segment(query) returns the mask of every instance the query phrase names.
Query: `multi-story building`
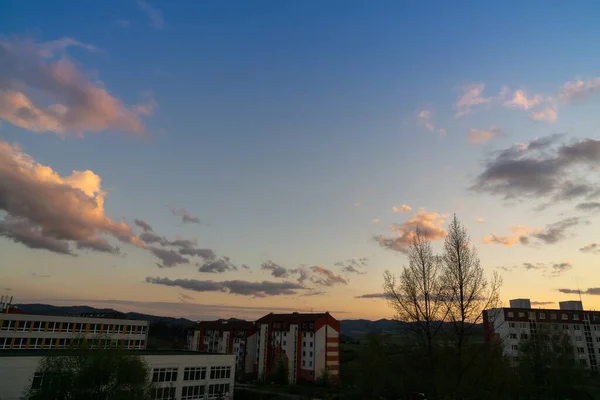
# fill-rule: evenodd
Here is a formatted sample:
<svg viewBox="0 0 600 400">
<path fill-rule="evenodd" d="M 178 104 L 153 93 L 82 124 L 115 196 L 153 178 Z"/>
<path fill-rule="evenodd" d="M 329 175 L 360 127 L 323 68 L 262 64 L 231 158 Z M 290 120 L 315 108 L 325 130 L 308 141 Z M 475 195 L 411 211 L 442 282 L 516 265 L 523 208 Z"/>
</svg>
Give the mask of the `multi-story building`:
<svg viewBox="0 0 600 400">
<path fill-rule="evenodd" d="M 598 359 L 600 355 L 600 312 L 583 310 L 582 301 L 564 301 L 559 303 L 559 309 L 532 309 L 530 299 L 517 299 L 510 301 L 510 307 L 486 310 L 483 315 L 486 338 L 499 341 L 502 345 L 504 354 L 514 361 L 518 360 L 520 343 L 524 340 L 536 339 L 542 330 L 552 335 L 566 335 L 571 339 L 575 354 L 580 363 L 595 371 L 598 371 Z"/>
<path fill-rule="evenodd" d="M 218 320 L 214 321 L 202 321 L 197 324 L 188 332 L 187 343 L 187 348 L 191 350 L 210 353 L 231 354 L 235 355 L 236 359 L 236 369 L 240 372 L 246 372 L 247 342 L 247 337 L 255 331 L 255 327 L 253 322 L 238 320 Z"/>
<path fill-rule="evenodd" d="M 111 318 L 115 315 L 72 316 L 52 316 L 17 313 L 14 308 L 7 308 L 4 313 L 0 313 L 0 350 L 53 349 L 69 348 L 76 342 L 83 343 L 92 348 L 99 347 L 119 346 L 130 349 L 145 349 L 148 335 L 148 321 L 143 321 Z"/>
<path fill-rule="evenodd" d="M 327 371 L 332 381 L 337 382 L 339 378 L 339 351 L 340 323 L 328 313 L 302 313 L 280 314 L 271 313 L 255 321 L 256 332 L 248 337 L 248 357 L 254 360 L 253 372 L 260 378 L 267 377 L 274 369 L 277 362 L 282 360 L 287 361 L 289 374 L 288 382 L 294 384 L 301 380 L 314 381 Z"/>
<path fill-rule="evenodd" d="M 208 354 L 195 352 L 173 351 L 150 351 L 143 350 L 134 352 L 145 360 L 150 374 L 149 378 L 155 385 L 153 399 L 158 400 L 189 400 L 200 399 L 205 400 L 224 399 L 233 399 L 235 371 L 235 356 L 226 354 Z M 57 352 L 39 351 L 0 351 L 0 397 L 4 400 L 17 400 L 21 398 L 23 391 L 31 387 L 35 388 L 43 384 L 44 376 L 39 375 L 36 371 L 43 357 L 52 355 L 56 356 L 72 354 L 67 351 Z"/>
</svg>

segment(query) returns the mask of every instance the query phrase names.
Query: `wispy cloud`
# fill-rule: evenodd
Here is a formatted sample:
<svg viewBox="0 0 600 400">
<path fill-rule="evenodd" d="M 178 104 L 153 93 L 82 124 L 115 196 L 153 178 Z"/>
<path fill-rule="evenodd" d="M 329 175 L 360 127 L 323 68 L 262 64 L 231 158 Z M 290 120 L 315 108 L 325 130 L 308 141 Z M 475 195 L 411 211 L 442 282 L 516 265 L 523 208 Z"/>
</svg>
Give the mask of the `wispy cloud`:
<svg viewBox="0 0 600 400">
<path fill-rule="evenodd" d="M 377 218 L 372 218 L 371 221 L 373 223 L 378 223 L 380 222 L 380 218 L 379 218 L 375 217 Z"/>
<path fill-rule="evenodd" d="M 401 204 L 403 205 L 392 207 L 392 211 L 395 213 L 397 213 L 408 212 L 412 210 L 412 207 L 406 204 Z"/>
<path fill-rule="evenodd" d="M 224 257 L 216 260 L 209 260 L 199 266 L 198 271 L 205 273 L 223 273 L 231 271 L 237 271 L 238 269 L 236 265 L 234 265 L 228 257 Z"/>
<path fill-rule="evenodd" d="M 65 57 L 55 58 L 56 53 L 61 54 L 70 47 L 81 47 L 91 51 L 98 51 L 95 47 L 82 43 L 70 38 L 64 38 L 53 41 L 42 43 L 18 39 L 0 40 L 0 59 L 5 60 L 0 66 L 0 79 L 3 83 L 0 89 L 0 117 L 14 125 L 33 132 L 52 132 L 62 136 L 71 135 L 82 136 L 87 132 L 97 132 L 112 130 L 127 132 L 141 135 L 145 133 L 145 128 L 136 111 L 123 105 L 122 101 L 114 97 L 102 86 L 90 81 L 85 73 L 81 72 L 75 64 Z"/>
<path fill-rule="evenodd" d="M 558 117 L 558 113 L 555 107 L 548 107 L 544 109 L 536 112 L 529 113 L 529 116 L 532 120 L 553 123 L 557 121 Z"/>
<path fill-rule="evenodd" d="M 516 265 L 512 267 L 501 266 L 496 268 L 505 272 L 509 272 L 517 270 L 536 271 L 540 272 L 544 275 L 548 277 L 553 278 L 561 276 L 566 272 L 572 269 L 573 267 L 571 263 L 567 261 L 562 262 L 554 262 L 550 263 L 536 262 L 538 263 L 525 262 L 519 265 Z"/>
<path fill-rule="evenodd" d="M 354 298 L 361 299 L 387 299 L 388 296 L 384 293 L 367 293 L 369 294 L 365 294 L 357 296 Z"/>
<path fill-rule="evenodd" d="M 477 217 L 475 220 L 476 222 L 482 224 L 480 223 L 485 223 L 486 221 L 485 219 L 481 217 Z"/>
<path fill-rule="evenodd" d="M 536 229 L 522 225 L 516 226 L 511 228 L 511 234 L 504 236 L 493 234 L 483 237 L 482 242 L 485 244 L 501 244 L 509 247 L 519 243 L 525 245 L 529 245 L 533 239 L 538 243 L 549 244 L 554 244 L 565 239 L 568 232 L 573 227 L 583 224 L 587 224 L 589 222 L 576 217 L 571 217 L 546 225 L 545 229 Z"/>
<path fill-rule="evenodd" d="M 339 284 L 348 285 L 348 280 L 340 275 L 337 275 L 332 271 L 322 266 L 312 266 L 310 269 L 313 273 L 311 280 L 314 284 L 324 286 L 333 286 Z"/>
<path fill-rule="evenodd" d="M 477 144 L 484 143 L 500 135 L 502 132 L 500 128 L 491 128 L 486 130 L 476 129 L 470 129 L 467 135 L 468 140 L 470 143 Z"/>
<path fill-rule="evenodd" d="M 585 99 L 589 97 L 600 89 L 600 77 L 587 80 L 580 79 L 566 82 L 560 90 L 559 93 L 559 100 L 563 102 L 568 103 L 577 100 L 581 100 Z"/>
<path fill-rule="evenodd" d="M 595 296 L 600 295 L 600 287 L 594 287 L 582 290 L 578 289 L 562 288 L 557 289 L 560 293 L 567 294 L 578 294 L 576 295 L 582 294 L 593 295 Z"/>
<path fill-rule="evenodd" d="M 587 253 L 596 254 L 600 254 L 600 244 L 596 243 L 591 243 L 579 249 L 580 252 Z"/>
<path fill-rule="evenodd" d="M 474 107 L 490 102 L 494 99 L 490 97 L 483 97 L 483 92 L 486 85 L 482 83 L 474 83 L 461 86 L 459 89 L 460 93 L 455 103 L 456 112 L 455 117 L 459 118 L 470 113 Z"/>
<path fill-rule="evenodd" d="M 164 29 L 164 23 L 163 16 L 161 11 L 153 7 L 147 2 L 142 0 L 138 0 L 137 2 L 139 6 L 144 12 L 147 16 L 150 22 L 150 25 L 156 29 Z"/>
<path fill-rule="evenodd" d="M 342 267 L 342 272 L 350 274 L 353 273 L 361 275 L 366 273 L 365 270 L 368 264 L 368 259 L 365 257 L 358 258 L 353 258 L 342 261 L 339 261 L 334 264 L 336 266 Z"/>
<path fill-rule="evenodd" d="M 447 132 L 442 128 L 437 128 L 434 120 L 434 116 L 431 110 L 424 109 L 417 112 L 417 120 L 418 124 L 426 129 L 431 132 L 436 132 L 441 136 L 445 136 Z"/>
<path fill-rule="evenodd" d="M 178 209 L 172 209 L 171 211 L 173 215 L 181 217 L 182 224 L 183 223 L 193 223 L 200 224 L 200 219 L 191 215 L 188 210 L 184 209 L 185 208 L 182 208 Z"/>
<path fill-rule="evenodd" d="M 285 268 L 281 266 L 270 260 L 261 265 L 261 269 L 264 270 L 270 271 L 270 273 L 273 277 L 280 278 L 287 278 L 289 275 L 289 271 Z"/>
</svg>

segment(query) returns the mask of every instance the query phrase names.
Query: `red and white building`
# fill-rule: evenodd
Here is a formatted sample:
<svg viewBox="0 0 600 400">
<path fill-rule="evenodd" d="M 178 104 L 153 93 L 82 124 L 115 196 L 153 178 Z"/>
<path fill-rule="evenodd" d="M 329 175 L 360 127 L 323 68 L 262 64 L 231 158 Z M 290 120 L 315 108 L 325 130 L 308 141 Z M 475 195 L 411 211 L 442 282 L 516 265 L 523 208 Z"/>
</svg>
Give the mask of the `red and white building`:
<svg viewBox="0 0 600 400">
<path fill-rule="evenodd" d="M 189 331 L 187 341 L 187 349 L 197 351 L 208 353 L 233 354 L 236 356 L 236 370 L 240 372 L 246 372 L 247 342 L 248 336 L 254 333 L 256 329 L 253 322 L 238 320 L 217 320 L 215 321 L 202 321 L 197 324 Z"/>
<path fill-rule="evenodd" d="M 537 338 L 539 331 L 544 330 L 553 335 L 566 334 L 571 340 L 576 357 L 581 364 L 594 371 L 598 371 L 598 358 L 600 358 L 600 312 L 583 310 L 582 301 L 567 301 L 559 302 L 559 309 L 532 309 L 530 299 L 516 299 L 510 301 L 510 307 L 485 310 L 483 314 L 485 332 L 487 340 L 495 340 L 502 343 L 504 354 L 511 359 L 517 361 L 519 356 L 519 349 L 521 341 Z"/>
<path fill-rule="evenodd" d="M 257 329 L 256 333 L 248 338 L 248 349 L 253 351 L 255 363 L 254 368 L 258 378 L 269 376 L 279 358 L 283 356 L 287 359 L 289 375 L 288 382 L 294 384 L 301 380 L 313 381 L 327 371 L 334 382 L 339 381 L 339 357 L 340 323 L 328 313 L 303 313 L 277 314 L 271 313 L 257 320 L 255 324 Z"/>
</svg>

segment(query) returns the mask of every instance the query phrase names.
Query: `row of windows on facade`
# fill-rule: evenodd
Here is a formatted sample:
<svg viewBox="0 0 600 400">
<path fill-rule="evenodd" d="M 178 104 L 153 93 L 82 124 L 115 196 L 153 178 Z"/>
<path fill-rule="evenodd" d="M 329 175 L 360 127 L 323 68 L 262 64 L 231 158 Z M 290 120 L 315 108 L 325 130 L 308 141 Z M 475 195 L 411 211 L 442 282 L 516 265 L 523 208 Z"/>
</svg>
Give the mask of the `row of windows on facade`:
<svg viewBox="0 0 600 400">
<path fill-rule="evenodd" d="M 586 354 L 586 351 L 584 347 L 578 346 L 579 347 L 576 347 L 578 355 L 579 354 Z M 519 346 L 518 344 L 514 344 L 510 346 L 513 351 L 518 351 L 520 347 Z M 593 353 L 593 348 L 590 348 L 590 355 L 593 355 L 595 358 L 595 353 Z M 600 347 L 598 350 L 599 354 L 600 352 Z"/>
<path fill-rule="evenodd" d="M 62 322 L 28 321 L 3 320 L 0 329 L 2 331 L 35 332 L 63 332 L 86 333 L 111 333 L 118 334 L 122 333 L 131 334 L 146 334 L 146 326 L 142 325 L 103 324 L 75 323 Z"/>
<path fill-rule="evenodd" d="M 515 333 L 511 333 L 510 335 L 510 339 L 516 340 L 520 338 L 521 339 L 528 339 L 529 335 L 525 333 L 521 333 L 520 336 L 520 337 Z M 578 336 L 575 336 L 575 341 L 583 341 L 583 336 Z M 600 343 L 600 336 L 596 337 L 595 338 L 597 343 Z"/>
<path fill-rule="evenodd" d="M 527 329 L 529 328 L 529 323 L 525 322 L 520 322 L 519 324 L 520 328 Z M 581 324 L 573 324 L 572 326 L 573 330 L 578 331 L 580 331 L 582 326 Z M 509 328 L 516 328 L 516 323 L 514 322 L 509 322 Z M 562 324 L 563 330 L 569 330 L 569 324 Z M 559 328 L 559 324 L 552 324 L 552 326 L 554 330 L 558 330 Z M 600 326 L 594 326 L 594 331 L 599 332 L 600 332 Z"/>
<path fill-rule="evenodd" d="M 130 349 L 143 349 L 145 346 L 145 340 L 127 340 L 105 339 L 87 339 L 83 340 L 66 338 L 40 338 L 9 337 L 5 338 L 0 338 L 0 349 L 38 349 L 61 348 L 67 348 L 82 343 L 91 348 L 100 347 L 124 347 Z"/>
<path fill-rule="evenodd" d="M 542 320 L 546 318 L 546 312 L 538 312 L 538 319 Z M 592 314 L 592 321 L 600 321 L 600 314 Z M 530 319 L 536 319 L 536 312 L 528 312 L 527 315 Z M 568 320 L 568 313 L 561 313 L 561 320 Z M 579 320 L 579 313 L 572 313 L 572 320 Z M 525 311 L 521 311 L 517 314 L 519 318 L 524 318 L 526 315 Z M 557 319 L 557 313 L 549 313 L 549 319 Z M 515 314 L 512 310 L 508 312 L 508 317 L 513 318 Z"/>
<path fill-rule="evenodd" d="M 212 399 L 216 399 L 223 395 L 228 394 L 230 390 L 229 384 L 212 384 L 208 386 L 208 398 L 206 395 L 205 385 L 185 386 L 182 389 L 181 400 Z M 176 388 L 172 387 L 162 387 L 153 389 L 152 396 L 153 400 L 171 400 L 175 398 L 175 392 Z"/>
<path fill-rule="evenodd" d="M 177 381 L 178 372 L 179 368 L 157 368 L 153 369 L 152 382 L 173 382 Z M 194 381 L 207 379 L 206 378 L 207 367 L 186 367 L 184 370 L 184 381 Z M 229 366 L 210 367 L 210 380 L 227 379 L 231 378 L 231 367 Z"/>
</svg>

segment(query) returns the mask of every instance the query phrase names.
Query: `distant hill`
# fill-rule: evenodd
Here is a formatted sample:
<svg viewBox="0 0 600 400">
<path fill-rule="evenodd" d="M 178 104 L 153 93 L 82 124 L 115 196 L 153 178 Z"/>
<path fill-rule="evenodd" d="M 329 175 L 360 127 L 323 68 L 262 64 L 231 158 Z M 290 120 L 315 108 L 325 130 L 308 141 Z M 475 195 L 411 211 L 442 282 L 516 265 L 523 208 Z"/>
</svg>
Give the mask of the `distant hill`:
<svg viewBox="0 0 600 400">
<path fill-rule="evenodd" d="M 342 334 L 350 336 L 361 336 L 371 332 L 401 333 L 406 331 L 410 324 L 389 319 L 382 319 L 374 321 L 363 319 L 348 319 L 346 320 L 340 320 L 341 330 Z M 28 314 L 64 316 L 71 316 L 84 314 L 101 313 L 121 313 L 113 309 L 108 309 L 96 308 L 84 305 L 74 306 L 58 306 L 43 304 L 16 304 L 15 306 Z M 154 323 L 161 323 L 172 326 L 179 326 L 185 329 L 192 327 L 196 322 L 185 318 L 177 318 L 162 316 L 158 316 L 132 312 L 123 313 L 125 318 L 135 320 L 144 320 Z M 482 330 L 480 325 L 475 331 Z"/>
</svg>

